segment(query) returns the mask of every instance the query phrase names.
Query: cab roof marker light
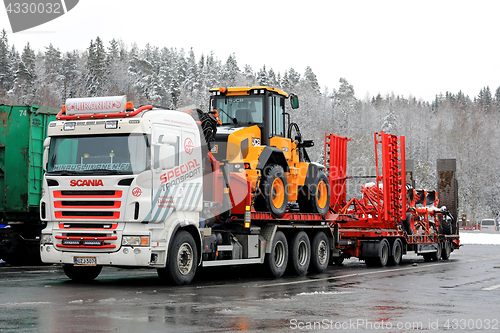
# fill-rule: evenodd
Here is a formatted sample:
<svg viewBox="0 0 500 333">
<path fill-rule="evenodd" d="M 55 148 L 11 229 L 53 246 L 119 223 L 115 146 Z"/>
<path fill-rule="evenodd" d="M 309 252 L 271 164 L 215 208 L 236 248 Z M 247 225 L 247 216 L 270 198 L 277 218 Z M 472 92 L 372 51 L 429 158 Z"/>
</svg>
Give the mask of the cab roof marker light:
<svg viewBox="0 0 500 333">
<path fill-rule="evenodd" d="M 117 129 L 118 127 L 118 121 L 106 121 L 105 124 L 105 129 Z"/>
<path fill-rule="evenodd" d="M 74 130 L 76 126 L 76 123 L 74 122 L 68 122 L 64 123 L 63 129 L 66 131 Z"/>
</svg>

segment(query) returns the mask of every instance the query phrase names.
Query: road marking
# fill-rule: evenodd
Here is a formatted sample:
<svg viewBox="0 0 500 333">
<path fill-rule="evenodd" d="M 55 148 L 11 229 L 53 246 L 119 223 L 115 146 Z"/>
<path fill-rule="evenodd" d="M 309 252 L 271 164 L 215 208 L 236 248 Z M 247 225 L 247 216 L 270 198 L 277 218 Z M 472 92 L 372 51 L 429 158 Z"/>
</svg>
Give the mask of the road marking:
<svg viewBox="0 0 500 333">
<path fill-rule="evenodd" d="M 324 281 L 333 280 L 352 277 L 356 276 L 360 276 L 371 275 L 381 273 L 386 273 L 402 271 L 410 270 L 425 267 L 429 268 L 444 265 L 463 263 L 473 262 L 478 261 L 477 259 L 468 259 L 470 260 L 458 261 L 449 261 L 437 263 L 433 263 L 425 265 L 414 266 L 402 268 L 388 269 L 373 271 L 350 274 L 336 276 L 324 278 L 295 281 L 278 283 L 263 285 L 259 286 L 260 288 L 265 287 L 281 286 L 299 284 L 308 283 L 312 283 L 320 281 Z M 496 255 L 485 258 L 479 259 L 482 260 L 489 260 L 493 259 L 500 258 L 500 255 Z M 500 284 L 499 286 L 496 288 L 500 288 Z"/>
<path fill-rule="evenodd" d="M 490 287 L 482 288 L 483 291 L 490 291 L 495 289 L 500 288 L 500 283 L 499 285 L 495 285 Z"/>
</svg>

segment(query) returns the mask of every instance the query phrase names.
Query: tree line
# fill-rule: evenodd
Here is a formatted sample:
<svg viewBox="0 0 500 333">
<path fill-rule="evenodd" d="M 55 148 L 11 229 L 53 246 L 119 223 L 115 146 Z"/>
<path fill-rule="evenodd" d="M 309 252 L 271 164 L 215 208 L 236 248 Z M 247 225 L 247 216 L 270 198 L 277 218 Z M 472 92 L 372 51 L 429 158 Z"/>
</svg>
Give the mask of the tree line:
<svg viewBox="0 0 500 333">
<path fill-rule="evenodd" d="M 488 86 L 481 89 L 476 96 L 469 97 L 462 92 L 439 94 L 430 102 L 410 96 L 380 95 L 358 99 L 353 86 L 344 78 L 340 78 L 338 87 L 333 89 L 321 88 L 312 69 L 308 66 L 302 74 L 291 68 L 282 73 L 263 67 L 255 72 L 249 64 L 240 67 L 234 53 L 222 62 L 213 52 L 197 56 L 192 49 L 161 48 L 148 44 L 141 49 L 135 44 L 129 46 L 114 38 L 106 46 L 98 36 L 85 50 L 62 52 L 51 43 L 42 50 L 35 50 L 28 44 L 18 51 L 14 45 L 10 45 L 5 30 L 0 35 L 0 104 L 33 104 L 56 108 L 60 108 L 67 98 L 89 96 L 126 95 L 135 105 L 148 104 L 160 105 L 172 110 L 192 105 L 207 112 L 210 88 L 222 86 L 272 86 L 300 96 L 300 109 L 287 109 L 293 121 L 299 123 L 304 139 L 314 139 L 317 145 L 310 149 L 310 155 L 319 162 L 323 162 L 324 133 L 332 133 L 353 138 L 348 147 L 348 174 L 358 176 L 373 176 L 375 172 L 373 133 L 383 131 L 406 137 L 406 158 L 414 160 L 416 188 L 436 189 L 436 159 L 455 158 L 457 162 L 457 178 L 459 182 L 459 213 L 474 219 L 497 217 L 500 213 L 500 172 L 496 159 L 500 154 L 499 138 L 500 108 L 500 87 L 492 93 Z M 360 181 L 350 181 L 348 189 L 350 197 L 359 195 Z"/>
</svg>

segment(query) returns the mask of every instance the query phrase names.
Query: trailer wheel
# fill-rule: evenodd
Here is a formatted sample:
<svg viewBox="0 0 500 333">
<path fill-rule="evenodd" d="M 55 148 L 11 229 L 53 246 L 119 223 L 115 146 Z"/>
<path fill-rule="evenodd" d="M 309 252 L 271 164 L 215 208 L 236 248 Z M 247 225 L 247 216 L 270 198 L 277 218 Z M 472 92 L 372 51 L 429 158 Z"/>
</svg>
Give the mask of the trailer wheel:
<svg viewBox="0 0 500 333">
<path fill-rule="evenodd" d="M 437 243 L 437 245 L 436 252 L 431 253 L 431 259 L 435 261 L 438 261 L 441 256 L 441 243 Z"/>
<path fill-rule="evenodd" d="M 260 186 L 261 194 L 256 197 L 255 206 L 257 210 L 271 212 L 276 217 L 281 217 L 285 214 L 288 202 L 287 177 L 282 167 L 278 165 L 269 165 L 264 168 Z"/>
<path fill-rule="evenodd" d="M 167 267 L 161 268 L 157 270 L 159 277 L 163 280 L 171 281 L 178 285 L 185 285 L 190 283 L 193 279 L 196 272 L 198 261 L 198 256 L 197 247 L 192 235 L 186 231 L 179 231 L 173 241 L 171 251 L 168 255 L 169 259 Z"/>
<path fill-rule="evenodd" d="M 450 242 L 447 241 L 443 243 L 442 244 L 441 259 L 443 260 L 447 260 L 450 258 L 451 252 L 451 246 Z"/>
<path fill-rule="evenodd" d="M 441 243 L 438 242 L 436 252 L 431 253 L 431 259 L 434 261 L 438 261 L 440 259 L 442 251 Z"/>
<path fill-rule="evenodd" d="M 391 249 L 391 255 L 389 259 L 389 263 L 392 265 L 399 265 L 402 259 L 403 252 L 401 240 L 399 239 L 395 239 Z"/>
<path fill-rule="evenodd" d="M 285 236 L 282 231 L 277 231 L 275 234 L 272 245 L 271 253 L 267 253 L 265 256 L 265 264 L 267 268 L 271 275 L 277 278 L 283 275 L 287 266 L 288 260 L 288 244 Z"/>
<path fill-rule="evenodd" d="M 324 272 L 328 266 L 330 258 L 330 249 L 329 242 L 328 238 L 324 232 L 320 231 L 315 234 L 312 241 L 311 252 L 311 258 L 310 267 L 311 271 L 315 272 L 320 273 Z"/>
<path fill-rule="evenodd" d="M 319 172 L 316 177 L 316 178 L 312 184 L 302 186 L 298 194 L 298 201 L 301 212 L 310 213 L 318 213 L 322 215 L 326 215 L 328 213 L 330 201 L 330 188 L 329 181 L 327 175 L 323 172 Z"/>
<path fill-rule="evenodd" d="M 369 257 L 365 258 L 365 262 L 367 266 L 376 266 L 383 267 L 387 265 L 389 259 L 390 253 L 390 249 L 389 242 L 385 238 L 378 242 L 377 244 L 375 248 L 374 247 L 376 255 L 377 256 Z"/>
<path fill-rule="evenodd" d="M 80 282 L 84 283 L 93 281 L 100 273 L 102 269 L 102 266 L 76 266 L 68 264 L 63 265 L 63 269 L 68 278 L 76 282 Z"/>
<path fill-rule="evenodd" d="M 310 263 L 311 257 L 311 250 L 310 241 L 308 235 L 304 231 L 300 231 L 293 236 L 290 243 L 289 250 L 289 256 L 290 260 L 288 264 L 290 266 L 290 270 L 296 273 L 297 275 L 302 276 L 306 275 Z"/>
</svg>

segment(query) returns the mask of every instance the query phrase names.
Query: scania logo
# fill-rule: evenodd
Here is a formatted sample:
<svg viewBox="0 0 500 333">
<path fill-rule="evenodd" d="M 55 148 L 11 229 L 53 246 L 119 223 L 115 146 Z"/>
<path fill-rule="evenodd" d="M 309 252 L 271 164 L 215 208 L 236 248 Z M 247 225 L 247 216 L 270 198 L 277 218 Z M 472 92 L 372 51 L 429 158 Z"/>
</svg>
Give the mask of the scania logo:
<svg viewBox="0 0 500 333">
<path fill-rule="evenodd" d="M 71 180 L 70 182 L 70 186 L 103 186 L 103 183 L 101 179 L 87 180 L 82 180 L 78 179 L 80 180 Z"/>
</svg>

